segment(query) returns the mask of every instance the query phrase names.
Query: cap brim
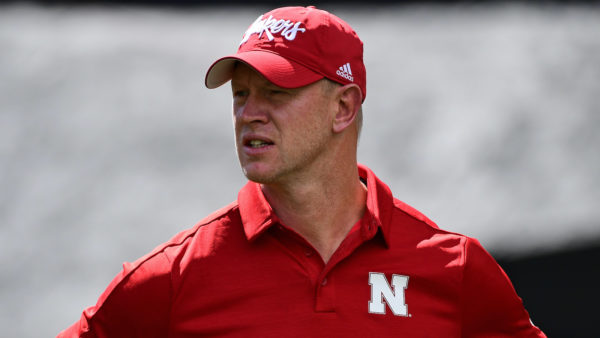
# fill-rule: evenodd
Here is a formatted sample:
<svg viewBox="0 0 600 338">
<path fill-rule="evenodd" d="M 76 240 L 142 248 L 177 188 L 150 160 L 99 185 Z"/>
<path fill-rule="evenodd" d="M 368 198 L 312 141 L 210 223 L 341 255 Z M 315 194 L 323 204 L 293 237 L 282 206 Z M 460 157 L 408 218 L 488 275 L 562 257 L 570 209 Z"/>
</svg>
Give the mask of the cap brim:
<svg viewBox="0 0 600 338">
<path fill-rule="evenodd" d="M 211 89 L 216 88 L 231 80 L 236 62 L 241 61 L 253 68 L 270 82 L 282 88 L 298 88 L 310 84 L 323 78 L 323 75 L 313 71 L 298 63 L 271 52 L 254 50 L 224 57 L 214 62 L 208 70 L 206 75 L 205 82 L 206 87 Z"/>
</svg>

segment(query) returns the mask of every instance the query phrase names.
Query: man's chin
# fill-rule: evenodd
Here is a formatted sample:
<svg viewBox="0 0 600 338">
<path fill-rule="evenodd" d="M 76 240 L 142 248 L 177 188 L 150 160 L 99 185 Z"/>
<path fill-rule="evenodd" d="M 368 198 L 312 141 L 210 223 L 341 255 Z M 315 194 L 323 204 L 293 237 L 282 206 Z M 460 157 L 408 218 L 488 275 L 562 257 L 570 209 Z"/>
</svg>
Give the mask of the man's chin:
<svg viewBox="0 0 600 338">
<path fill-rule="evenodd" d="M 243 172 L 246 177 L 251 181 L 261 184 L 267 184 L 275 182 L 277 176 L 272 172 L 268 170 L 257 168 L 243 168 Z"/>
</svg>

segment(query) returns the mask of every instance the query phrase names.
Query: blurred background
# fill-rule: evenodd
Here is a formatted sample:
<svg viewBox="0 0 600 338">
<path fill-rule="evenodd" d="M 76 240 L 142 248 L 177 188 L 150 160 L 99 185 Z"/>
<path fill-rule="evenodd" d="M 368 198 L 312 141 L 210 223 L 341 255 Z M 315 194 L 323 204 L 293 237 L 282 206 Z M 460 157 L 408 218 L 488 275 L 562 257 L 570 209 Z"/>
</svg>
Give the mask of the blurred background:
<svg viewBox="0 0 600 338">
<path fill-rule="evenodd" d="M 13 1 L 0 3 L 0 324 L 3 337 L 51 337 L 77 320 L 85 307 L 92 306 L 125 261 L 132 261 L 234 199 L 245 180 L 239 168 L 233 144 L 229 86 L 209 91 L 203 84 L 206 69 L 217 58 L 233 52 L 247 27 L 261 14 L 283 2 L 188 1 L 36 2 Z M 395 196 L 425 213 L 443 228 L 478 238 L 508 273 L 534 322 L 551 337 L 599 337 L 596 323 L 600 258 L 600 5 L 588 2 L 456 2 L 449 4 L 413 2 L 370 2 L 370 6 L 342 1 L 315 4 L 347 20 L 364 40 L 368 83 L 363 132 L 359 149 L 359 161 L 371 167 L 391 188 Z"/>
</svg>

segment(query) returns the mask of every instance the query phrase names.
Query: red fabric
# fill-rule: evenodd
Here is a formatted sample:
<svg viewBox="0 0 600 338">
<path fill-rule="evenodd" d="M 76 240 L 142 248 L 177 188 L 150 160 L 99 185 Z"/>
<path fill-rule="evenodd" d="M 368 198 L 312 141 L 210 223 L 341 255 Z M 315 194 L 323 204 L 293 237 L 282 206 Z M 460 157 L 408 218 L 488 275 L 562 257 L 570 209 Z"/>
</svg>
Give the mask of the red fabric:
<svg viewBox="0 0 600 338">
<path fill-rule="evenodd" d="M 476 240 L 439 229 L 423 215 L 392 197 L 390 190 L 364 166 L 358 170 L 368 184 L 367 209 L 327 264 L 303 238 L 278 220 L 256 184 L 250 182 L 239 192 L 238 201 L 213 214 L 188 231 L 184 231 L 133 264 L 126 264 L 94 306 L 84 311 L 80 321 L 61 333 L 59 337 L 186 337 L 210 336 L 311 337 L 318 336 L 381 337 L 545 337 L 543 333 L 529 322 L 529 317 L 506 275 Z M 383 274 L 389 283 L 393 275 L 408 276 L 405 292 L 406 315 L 395 315 L 386 302 L 385 314 L 371 313 L 368 304 L 371 300 L 370 273 Z"/>
</svg>

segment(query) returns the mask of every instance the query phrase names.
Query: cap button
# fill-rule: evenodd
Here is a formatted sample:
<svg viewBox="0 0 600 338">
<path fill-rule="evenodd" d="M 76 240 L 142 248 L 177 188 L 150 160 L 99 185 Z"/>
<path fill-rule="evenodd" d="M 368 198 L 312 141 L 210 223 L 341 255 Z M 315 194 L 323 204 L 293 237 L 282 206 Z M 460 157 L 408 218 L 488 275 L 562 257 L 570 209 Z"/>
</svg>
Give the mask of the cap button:
<svg viewBox="0 0 600 338">
<path fill-rule="evenodd" d="M 307 8 L 312 9 L 316 9 L 316 7 L 312 5 L 308 6 L 307 7 Z"/>
</svg>

